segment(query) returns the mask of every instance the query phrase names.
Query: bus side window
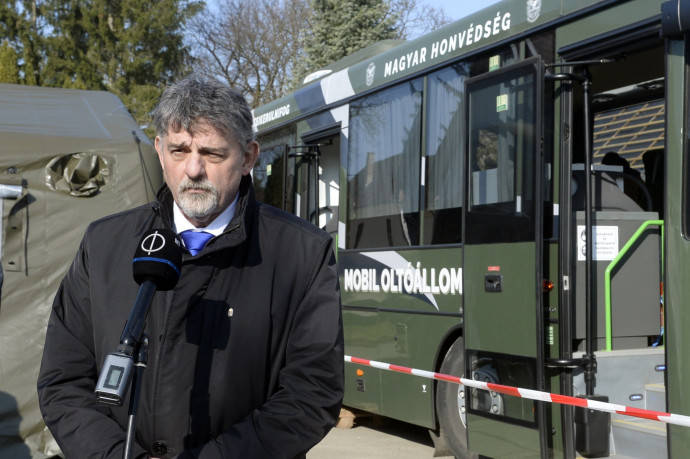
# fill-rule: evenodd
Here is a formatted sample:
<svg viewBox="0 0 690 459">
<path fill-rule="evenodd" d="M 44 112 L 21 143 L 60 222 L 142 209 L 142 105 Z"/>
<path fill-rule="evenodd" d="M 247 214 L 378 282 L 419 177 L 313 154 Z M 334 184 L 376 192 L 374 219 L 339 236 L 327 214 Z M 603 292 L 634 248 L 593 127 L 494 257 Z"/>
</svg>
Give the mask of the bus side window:
<svg viewBox="0 0 690 459">
<path fill-rule="evenodd" d="M 418 246 L 419 242 L 419 194 L 422 105 L 422 80 L 417 80 L 391 88 L 351 103 L 350 110 L 347 179 L 347 223 L 346 247 L 350 249 L 361 248 Z"/>
<path fill-rule="evenodd" d="M 287 165 L 288 161 L 295 161 L 287 158 L 286 145 L 291 145 L 295 143 L 294 125 L 260 138 L 261 148 L 260 156 L 255 165 L 252 174 L 256 198 L 260 201 L 292 213 L 295 211 L 292 197 L 294 180 L 286 180 L 286 174 L 293 171 L 294 167 Z"/>
<path fill-rule="evenodd" d="M 424 226 L 424 244 L 446 244 L 462 242 L 462 205 L 464 198 L 464 173 L 462 148 L 464 83 L 468 73 L 468 64 L 458 64 L 431 74 L 428 78 L 427 96 L 426 147 L 426 174 Z"/>
<path fill-rule="evenodd" d="M 468 208 L 466 228 L 466 243 L 513 242 L 531 240 L 534 236 L 534 205 L 536 197 L 535 180 L 535 160 L 538 150 L 536 93 L 537 81 L 535 74 L 536 68 L 531 65 L 524 65 L 498 74 L 490 74 L 467 81 L 467 127 L 468 177 Z"/>
</svg>

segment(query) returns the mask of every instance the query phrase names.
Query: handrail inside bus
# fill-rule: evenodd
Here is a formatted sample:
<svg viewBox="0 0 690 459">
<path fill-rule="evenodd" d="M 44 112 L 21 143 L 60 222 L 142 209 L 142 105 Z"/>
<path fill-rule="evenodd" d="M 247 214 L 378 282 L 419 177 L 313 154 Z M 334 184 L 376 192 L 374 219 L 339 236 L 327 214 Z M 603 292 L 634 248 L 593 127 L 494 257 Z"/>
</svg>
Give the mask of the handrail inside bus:
<svg viewBox="0 0 690 459">
<path fill-rule="evenodd" d="M 606 351 L 612 351 L 612 324 L 611 285 L 611 273 L 613 269 L 647 228 L 652 225 L 659 226 L 661 233 L 661 257 L 662 255 L 661 265 L 663 270 L 663 258 L 664 220 L 647 220 L 641 225 L 622 248 L 614 259 L 610 262 L 605 271 L 605 306 L 606 338 Z M 663 271 L 662 272 L 662 280 L 663 278 Z"/>
</svg>

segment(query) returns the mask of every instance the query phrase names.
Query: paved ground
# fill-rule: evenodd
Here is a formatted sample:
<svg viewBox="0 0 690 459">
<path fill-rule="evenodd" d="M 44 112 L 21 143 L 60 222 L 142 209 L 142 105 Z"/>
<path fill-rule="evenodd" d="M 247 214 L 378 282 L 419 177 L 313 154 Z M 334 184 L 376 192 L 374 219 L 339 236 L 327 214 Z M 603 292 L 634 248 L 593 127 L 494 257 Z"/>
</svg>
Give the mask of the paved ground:
<svg viewBox="0 0 690 459">
<path fill-rule="evenodd" d="M 416 459 L 433 458 L 433 444 L 426 429 L 397 421 L 378 417 L 358 417 L 351 429 L 335 428 L 327 435 L 325 439 L 310 451 L 307 455 L 307 459 Z"/>
</svg>

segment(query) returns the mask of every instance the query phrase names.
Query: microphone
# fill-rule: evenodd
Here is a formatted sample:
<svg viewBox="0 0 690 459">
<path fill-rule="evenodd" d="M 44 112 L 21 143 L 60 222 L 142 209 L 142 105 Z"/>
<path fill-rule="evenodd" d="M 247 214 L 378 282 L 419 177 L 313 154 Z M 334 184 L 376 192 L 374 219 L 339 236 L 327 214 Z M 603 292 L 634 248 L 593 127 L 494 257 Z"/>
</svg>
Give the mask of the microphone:
<svg viewBox="0 0 690 459">
<path fill-rule="evenodd" d="M 146 232 L 137 247 L 132 263 L 134 280 L 141 286 L 121 336 L 120 343 L 115 353 L 107 355 L 95 389 L 96 399 L 103 404 L 121 406 L 128 388 L 134 363 L 134 353 L 139 351 L 141 338 L 150 305 L 157 290 L 166 291 L 174 288 L 180 276 L 182 253 L 180 240 L 174 232 L 166 229 L 154 229 Z"/>
</svg>

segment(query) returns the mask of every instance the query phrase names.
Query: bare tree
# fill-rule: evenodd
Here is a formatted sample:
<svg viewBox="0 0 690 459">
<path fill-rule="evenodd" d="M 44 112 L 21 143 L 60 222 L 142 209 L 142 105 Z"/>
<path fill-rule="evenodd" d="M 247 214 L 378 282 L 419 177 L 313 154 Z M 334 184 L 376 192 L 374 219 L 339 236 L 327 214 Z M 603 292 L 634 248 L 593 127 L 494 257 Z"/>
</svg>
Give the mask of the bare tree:
<svg viewBox="0 0 690 459">
<path fill-rule="evenodd" d="M 407 40 L 416 38 L 424 34 L 450 23 L 451 21 L 444 10 L 420 4 L 419 0 L 392 0 L 389 2 L 390 8 L 390 14 L 394 15 L 397 19 L 398 38 Z"/>
<path fill-rule="evenodd" d="M 302 53 L 301 33 L 308 27 L 309 5 L 306 0 L 222 0 L 216 9 L 196 18 L 190 28 L 190 35 L 195 51 L 197 70 L 209 76 L 221 79 L 248 96 L 252 105 L 257 106 L 279 97 L 289 90 L 293 68 Z"/>
<path fill-rule="evenodd" d="M 208 76 L 222 80 L 247 95 L 252 106 L 256 107 L 281 97 L 293 89 L 296 69 L 301 60 L 305 59 L 305 39 L 314 28 L 312 22 L 314 18 L 310 0 L 217 0 L 217 2 L 208 2 L 205 12 L 193 19 L 188 29 L 188 36 L 194 51 L 196 70 Z M 420 0 L 389 0 L 387 16 L 395 19 L 396 37 L 410 39 L 450 22 L 444 11 L 418 4 Z"/>
</svg>

